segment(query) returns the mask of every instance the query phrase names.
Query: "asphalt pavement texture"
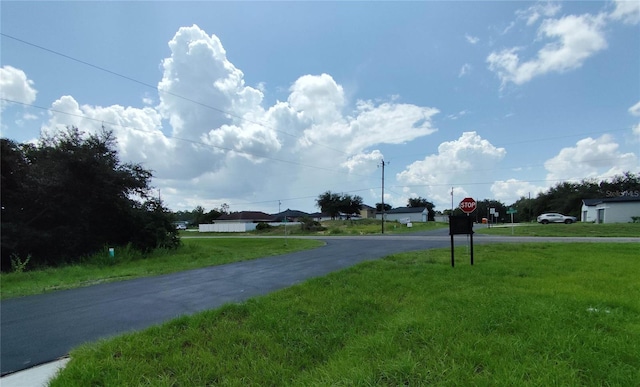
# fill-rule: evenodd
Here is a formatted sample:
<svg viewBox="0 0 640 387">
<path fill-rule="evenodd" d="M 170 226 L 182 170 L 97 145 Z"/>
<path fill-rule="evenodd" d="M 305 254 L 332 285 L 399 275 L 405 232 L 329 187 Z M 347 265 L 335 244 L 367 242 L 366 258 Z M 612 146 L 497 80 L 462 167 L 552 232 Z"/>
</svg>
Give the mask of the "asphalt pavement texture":
<svg viewBox="0 0 640 387">
<path fill-rule="evenodd" d="M 345 238 L 325 240 L 326 245 L 316 249 L 164 275 L 96 285 L 86 287 L 6 300 L 0 303 L 0 368 L 3 375 L 55 360 L 68 354 L 71 349 L 81 344 L 152 326 L 180 316 L 216 308 L 228 303 L 237 303 L 303 282 L 308 279 L 346 268 L 367 260 L 376 259 L 393 253 L 447 246 L 447 240 L 428 241 L 421 238 L 364 238 L 355 239 Z"/>
<path fill-rule="evenodd" d="M 86 287 L 0 301 L 0 371 L 3 376 L 58 359 L 67 355 L 72 348 L 82 344 L 153 326 L 180 316 L 216 308 L 229 303 L 237 303 L 281 289 L 352 266 L 364 261 L 378 259 L 391 254 L 451 246 L 446 229 L 423 234 L 322 238 L 327 244 L 316 249 L 164 275 L 96 285 Z M 482 243 L 504 241 L 517 242 L 542 241 L 544 238 L 496 238 L 475 234 L 473 243 Z M 469 243 L 466 235 L 455 236 L 456 245 Z M 640 238 L 626 238 L 628 242 L 639 242 Z M 567 238 L 554 238 L 558 241 L 567 241 Z M 583 241 L 583 237 L 568 240 Z M 469 257 L 459 257 L 465 261 Z"/>
</svg>

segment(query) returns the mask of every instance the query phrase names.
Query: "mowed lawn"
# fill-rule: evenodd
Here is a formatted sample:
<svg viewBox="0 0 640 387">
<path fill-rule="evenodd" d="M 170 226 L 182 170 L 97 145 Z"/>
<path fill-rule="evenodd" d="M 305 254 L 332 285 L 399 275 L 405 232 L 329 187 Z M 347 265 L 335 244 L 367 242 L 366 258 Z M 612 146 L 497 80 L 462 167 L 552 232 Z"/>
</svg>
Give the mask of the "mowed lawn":
<svg viewBox="0 0 640 387">
<path fill-rule="evenodd" d="M 80 347 L 71 353 L 71 360 L 51 386 L 128 385 L 181 386 L 227 385 L 233 386 L 424 385 L 535 385 L 595 385 L 640 386 L 640 244 L 538 243 L 520 245 L 508 244 L 476 246 L 474 267 L 463 261 L 451 269 L 449 249 L 400 254 L 369 262 L 259 298 L 177 320 L 139 332 Z M 464 246 L 456 254 L 460 258 L 467 256 Z"/>
<path fill-rule="evenodd" d="M 176 250 L 158 250 L 147 255 L 143 255 L 130 249 L 116 249 L 112 259 L 106 251 L 88 258 L 81 263 L 52 268 L 0 274 L 1 294 L 2 299 L 93 285 L 99 283 L 125 280 L 142 277 L 152 276 L 229 263 L 288 253 L 322 246 L 323 242 L 315 240 L 286 239 L 252 239 L 228 238 L 207 238 L 183 239 L 183 245 Z"/>
</svg>

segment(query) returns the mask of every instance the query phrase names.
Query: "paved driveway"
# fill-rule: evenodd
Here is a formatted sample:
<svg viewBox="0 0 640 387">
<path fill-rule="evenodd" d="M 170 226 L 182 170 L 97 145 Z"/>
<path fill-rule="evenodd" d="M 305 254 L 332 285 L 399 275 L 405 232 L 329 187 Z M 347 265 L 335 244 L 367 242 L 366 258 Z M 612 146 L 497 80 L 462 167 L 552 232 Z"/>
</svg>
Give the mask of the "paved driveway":
<svg viewBox="0 0 640 387">
<path fill-rule="evenodd" d="M 310 278 L 324 275 L 369 260 L 377 259 L 394 253 L 445 247 L 449 246 L 450 240 L 445 229 L 421 235 L 345 237 L 325 238 L 326 246 L 312 250 L 159 276 L 105 284 L 2 301 L 0 305 L 0 370 L 3 375 L 54 360 L 65 355 L 77 345 L 130 331 L 139 330 L 184 315 L 219 307 L 226 303 L 239 302 L 299 283 Z M 501 241 L 522 242 L 547 240 L 552 241 L 566 241 L 566 238 L 517 238 L 489 237 L 476 234 L 473 242 L 482 243 Z M 466 236 L 456 236 L 456 243 L 466 243 Z M 618 238 L 622 241 L 640 242 L 640 238 Z M 585 238 L 571 238 L 580 242 Z"/>
</svg>

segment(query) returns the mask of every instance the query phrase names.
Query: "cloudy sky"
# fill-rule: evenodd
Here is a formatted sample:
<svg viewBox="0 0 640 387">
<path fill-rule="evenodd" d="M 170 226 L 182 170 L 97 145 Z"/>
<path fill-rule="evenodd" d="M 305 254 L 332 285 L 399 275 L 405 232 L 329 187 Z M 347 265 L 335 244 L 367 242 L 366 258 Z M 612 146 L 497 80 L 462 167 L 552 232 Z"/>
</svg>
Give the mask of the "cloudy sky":
<svg viewBox="0 0 640 387">
<path fill-rule="evenodd" d="M 508 205 L 563 181 L 610 177 L 628 171 L 640 173 L 640 1 L 526 2 L 522 1 L 458 2 L 1 2 L 0 128 L 2 136 L 24 143 L 72 124 L 89 133 L 103 126 L 115 132 L 122 161 L 138 162 L 154 172 L 153 184 L 171 210 L 189 210 L 200 204 L 209 210 L 227 202 L 232 211 L 253 210 L 273 213 L 288 208 L 313 212 L 317 196 L 327 190 L 361 196 L 369 206 L 381 201 L 382 166 L 385 162 L 385 203 L 405 207 L 408 197 L 424 197 L 436 204 L 436 210 L 446 210 L 466 196 L 499 200 Z"/>
</svg>

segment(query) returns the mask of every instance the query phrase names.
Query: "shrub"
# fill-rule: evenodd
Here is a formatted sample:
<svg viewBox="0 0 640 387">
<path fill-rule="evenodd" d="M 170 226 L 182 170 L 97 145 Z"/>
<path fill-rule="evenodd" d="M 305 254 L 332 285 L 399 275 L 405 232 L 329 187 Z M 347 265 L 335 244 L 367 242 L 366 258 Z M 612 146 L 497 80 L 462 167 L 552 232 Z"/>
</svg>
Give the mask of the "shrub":
<svg viewBox="0 0 640 387">
<path fill-rule="evenodd" d="M 20 256 L 15 253 L 11 255 L 11 268 L 12 272 L 19 273 L 21 273 L 25 271 L 27 265 L 31 259 L 31 255 L 27 255 L 25 259 L 23 261 Z"/>
<path fill-rule="evenodd" d="M 308 231 L 315 232 L 320 231 L 324 231 L 328 228 L 322 226 L 320 223 L 308 217 L 303 217 L 305 218 L 300 219 L 301 225 L 301 229 L 304 231 Z"/>
<path fill-rule="evenodd" d="M 273 227 L 269 224 L 264 222 L 257 223 L 256 230 L 260 231 L 269 230 Z"/>
</svg>

